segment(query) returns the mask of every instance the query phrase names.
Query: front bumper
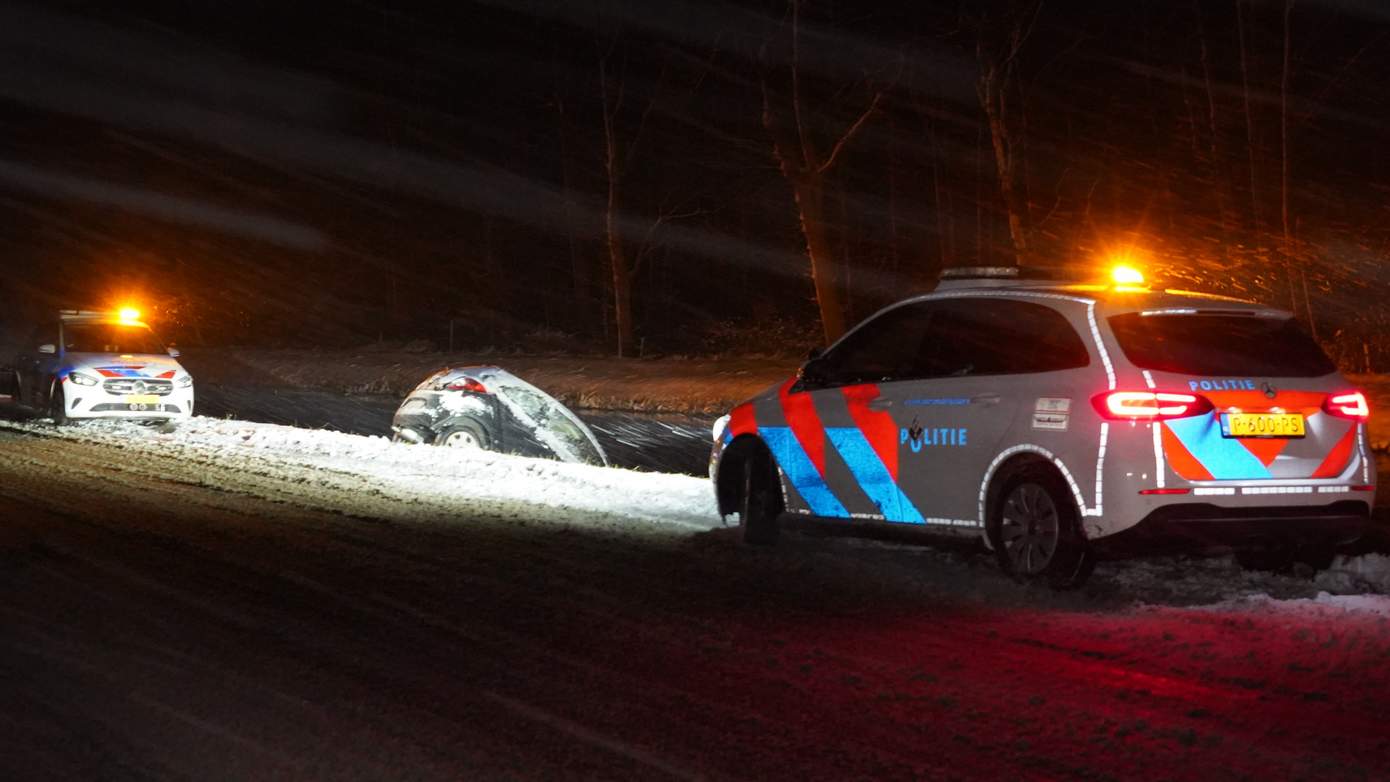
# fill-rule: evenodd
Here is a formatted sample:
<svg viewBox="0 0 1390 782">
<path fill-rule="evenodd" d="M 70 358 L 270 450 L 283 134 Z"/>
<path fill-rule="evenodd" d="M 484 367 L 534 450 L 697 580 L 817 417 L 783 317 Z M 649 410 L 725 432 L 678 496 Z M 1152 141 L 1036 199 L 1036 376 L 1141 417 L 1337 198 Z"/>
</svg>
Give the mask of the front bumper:
<svg viewBox="0 0 1390 782">
<path fill-rule="evenodd" d="M 131 419 L 144 420 L 183 419 L 193 416 L 194 388 L 174 388 L 169 394 L 157 396 L 153 401 L 132 402 L 130 396 L 110 393 L 101 386 L 83 386 L 68 382 L 64 384 L 64 392 L 67 418 L 72 419 Z"/>
<path fill-rule="evenodd" d="M 1356 542 L 1366 531 L 1370 523 L 1371 507 L 1369 501 L 1345 500 L 1322 505 L 1247 507 L 1223 507 L 1207 503 L 1182 503 L 1170 504 L 1153 511 L 1131 528 L 1091 542 L 1097 553 L 1108 556 L 1224 550 L 1287 544 L 1300 545 L 1340 545 Z"/>
</svg>

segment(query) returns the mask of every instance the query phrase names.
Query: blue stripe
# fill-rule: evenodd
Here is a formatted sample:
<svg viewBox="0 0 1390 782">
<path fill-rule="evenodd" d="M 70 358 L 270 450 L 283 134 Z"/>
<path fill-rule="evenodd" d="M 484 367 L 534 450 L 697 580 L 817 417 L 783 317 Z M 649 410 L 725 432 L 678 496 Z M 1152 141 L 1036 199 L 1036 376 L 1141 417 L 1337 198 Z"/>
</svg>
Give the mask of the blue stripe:
<svg viewBox="0 0 1390 782">
<path fill-rule="evenodd" d="M 1208 413 L 1186 418 L 1167 420 L 1166 424 L 1184 446 L 1211 474 L 1214 479 L 1223 480 L 1268 479 L 1273 477 L 1267 467 L 1237 440 L 1223 437 L 1215 415 Z"/>
<path fill-rule="evenodd" d="M 849 467 L 856 481 L 888 520 L 924 525 L 925 520 L 898 485 L 879 456 L 859 428 L 827 428 L 827 435 Z"/>
<path fill-rule="evenodd" d="M 759 427 L 759 434 L 767 444 L 782 471 L 815 515 L 829 517 L 848 517 L 849 513 L 830 489 L 789 427 Z"/>
</svg>

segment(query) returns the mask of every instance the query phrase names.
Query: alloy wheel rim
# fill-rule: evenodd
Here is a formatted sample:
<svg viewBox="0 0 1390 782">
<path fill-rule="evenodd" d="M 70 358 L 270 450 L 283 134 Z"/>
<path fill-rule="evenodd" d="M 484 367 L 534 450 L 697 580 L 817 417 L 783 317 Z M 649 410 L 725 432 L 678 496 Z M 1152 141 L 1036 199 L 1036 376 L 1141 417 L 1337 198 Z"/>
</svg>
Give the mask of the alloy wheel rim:
<svg viewBox="0 0 1390 782">
<path fill-rule="evenodd" d="M 1001 520 L 1000 537 L 1007 557 L 1015 572 L 1026 575 L 1036 575 L 1046 568 L 1056 552 L 1060 535 L 1060 518 L 1055 504 L 1046 490 L 1034 483 L 1024 483 L 1013 489 L 1005 500 Z"/>
<path fill-rule="evenodd" d="M 456 431 L 449 434 L 446 438 L 444 442 L 445 447 L 458 448 L 468 448 L 475 449 L 480 447 L 478 440 L 472 433 L 465 431 Z"/>
</svg>

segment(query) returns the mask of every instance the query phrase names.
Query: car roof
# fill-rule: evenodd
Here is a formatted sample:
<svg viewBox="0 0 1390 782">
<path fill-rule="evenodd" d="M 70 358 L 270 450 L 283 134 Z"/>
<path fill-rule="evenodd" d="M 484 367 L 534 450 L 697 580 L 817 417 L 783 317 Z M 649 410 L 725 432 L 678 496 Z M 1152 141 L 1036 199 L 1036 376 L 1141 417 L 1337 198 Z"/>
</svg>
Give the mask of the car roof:
<svg viewBox="0 0 1390 782">
<path fill-rule="evenodd" d="M 945 298 L 968 298 L 997 296 L 1001 298 L 1034 297 L 1042 298 L 1059 297 L 1094 303 L 1107 314 L 1171 311 L 1181 315 L 1185 311 L 1250 313 L 1276 317 L 1292 317 L 1287 311 L 1248 300 L 1210 293 L 1177 289 L 1156 289 L 1140 286 L 1122 286 L 1075 282 L 1035 281 L 988 281 L 984 284 L 940 286 L 936 291 L 914 298 L 925 300 Z"/>
</svg>

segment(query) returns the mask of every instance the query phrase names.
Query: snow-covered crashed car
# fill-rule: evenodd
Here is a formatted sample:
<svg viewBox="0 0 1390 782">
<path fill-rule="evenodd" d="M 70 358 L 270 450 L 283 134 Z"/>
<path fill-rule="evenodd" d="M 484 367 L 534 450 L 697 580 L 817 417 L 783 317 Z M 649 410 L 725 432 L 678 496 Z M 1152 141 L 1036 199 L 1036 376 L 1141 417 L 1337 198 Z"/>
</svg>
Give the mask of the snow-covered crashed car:
<svg viewBox="0 0 1390 782">
<path fill-rule="evenodd" d="M 60 425 L 74 419 L 117 418 L 148 420 L 186 419 L 192 415 L 194 399 L 193 378 L 176 360 L 178 351 L 165 347 L 148 325 L 140 320 L 138 311 L 106 312 L 63 310 L 53 319 L 36 326 L 26 350 L 18 356 L 13 372 L 15 402 L 50 416 Z"/>
<path fill-rule="evenodd" d="M 450 447 L 482 449 L 506 453 L 607 466 L 607 457 L 589 428 L 567 408 L 536 387 L 493 365 L 443 369 L 426 379 L 409 394 L 395 414 L 392 427 L 396 440 Z"/>
</svg>

